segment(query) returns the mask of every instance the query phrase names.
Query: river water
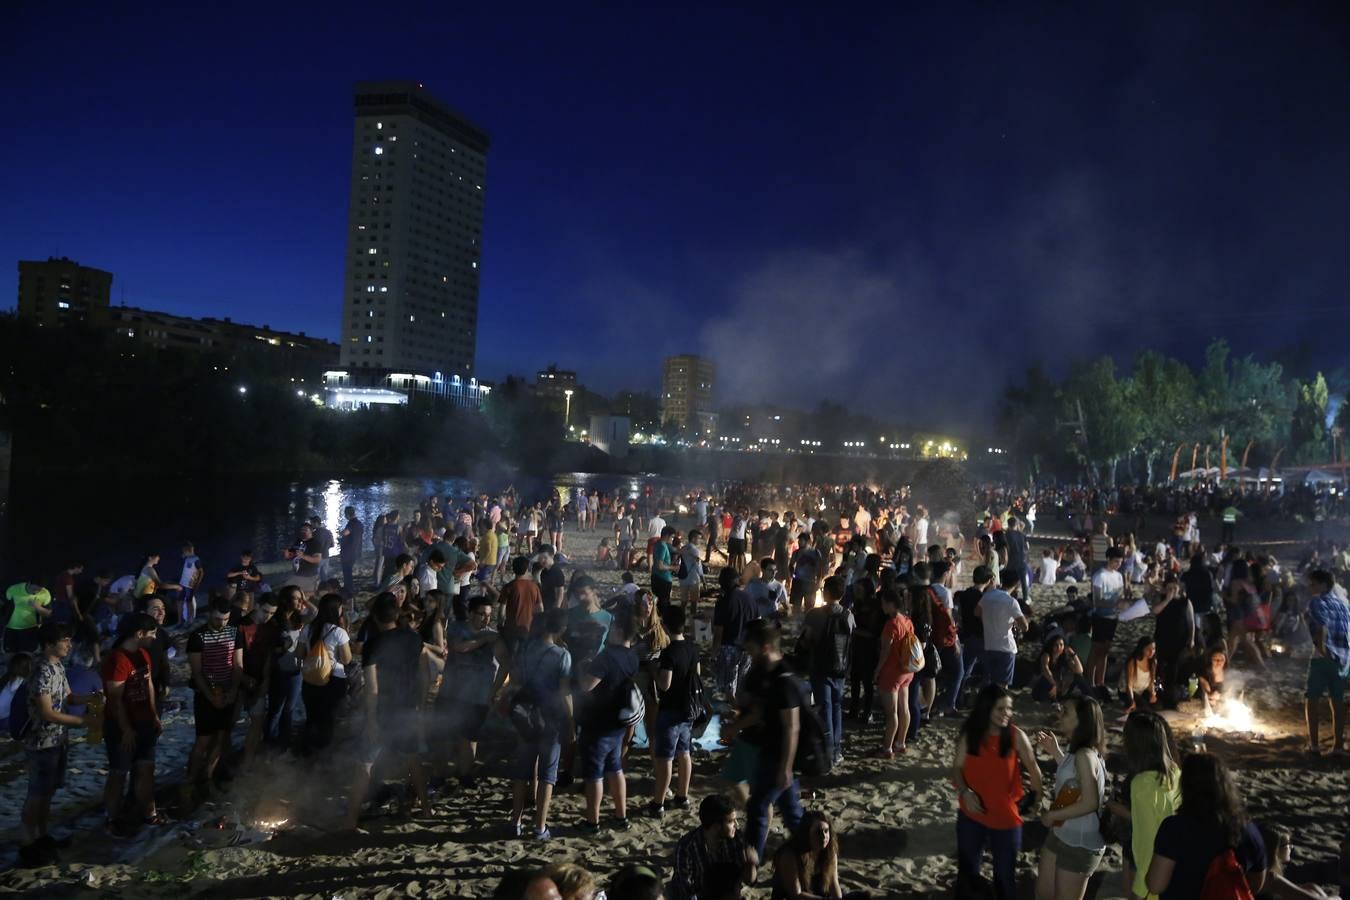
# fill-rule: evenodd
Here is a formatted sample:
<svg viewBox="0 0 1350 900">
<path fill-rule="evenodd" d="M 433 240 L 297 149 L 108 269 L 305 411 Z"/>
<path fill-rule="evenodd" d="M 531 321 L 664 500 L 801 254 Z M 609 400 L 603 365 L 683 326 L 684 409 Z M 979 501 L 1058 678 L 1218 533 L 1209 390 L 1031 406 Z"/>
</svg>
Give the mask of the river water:
<svg viewBox="0 0 1350 900">
<path fill-rule="evenodd" d="M 6 514 L 0 520 L 0 577 L 8 584 L 33 576 L 44 582 L 75 558 L 87 563 L 87 575 L 106 569 L 113 577 L 133 573 L 141 558 L 152 551 L 162 554 L 160 570 L 165 578 L 176 577 L 182 542 L 192 540 L 205 565 L 209 585 L 237 562 L 241 549 L 252 549 L 259 563 L 281 559 L 284 548 L 292 544 L 302 519 L 317 514 L 336 535 L 346 506 L 353 506 L 367 530 L 377 516 L 395 508 L 405 516 L 431 494 L 459 499 L 468 494 L 500 492 L 507 483 L 476 483 L 460 478 L 356 478 L 267 481 L 233 476 L 217 482 L 204 480 L 173 482 L 103 479 L 85 482 L 64 480 L 33 484 L 15 477 Z M 566 494 L 580 487 L 609 495 L 618 490 L 634 496 L 646 485 L 673 486 L 675 482 L 651 476 L 625 476 L 566 473 L 553 476 L 517 478 L 512 482 L 523 501 L 544 498 L 556 487 Z"/>
</svg>

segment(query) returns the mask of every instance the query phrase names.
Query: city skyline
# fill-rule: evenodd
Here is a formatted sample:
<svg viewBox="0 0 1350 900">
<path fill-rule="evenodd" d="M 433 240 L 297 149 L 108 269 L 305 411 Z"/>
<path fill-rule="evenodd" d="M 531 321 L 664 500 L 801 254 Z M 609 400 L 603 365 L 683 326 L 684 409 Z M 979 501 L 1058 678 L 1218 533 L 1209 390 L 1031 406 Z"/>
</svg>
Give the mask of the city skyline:
<svg viewBox="0 0 1350 900">
<path fill-rule="evenodd" d="M 339 339 L 353 86 L 364 79 L 411 76 L 493 135 L 492 196 L 485 218 L 477 373 L 489 381 L 555 361 L 604 393 L 627 387 L 656 391 L 663 356 L 692 352 L 715 360 L 724 399 L 785 400 L 783 371 L 806 367 L 819 377 L 786 393 L 804 407 L 870 377 L 874 360 L 891 353 L 919 395 L 947 392 L 932 425 L 986 416 L 1003 385 L 1036 359 L 1053 367 L 1106 350 L 1125 362 L 1145 345 L 1193 359 L 1212 334 L 1226 336 L 1238 351 L 1339 364 L 1327 326 L 1346 312 L 1336 292 L 1350 275 L 1340 244 L 1350 180 L 1343 168 L 1350 126 L 1328 111 L 1346 106 L 1345 10 L 1240 6 L 1220 18 L 1178 9 L 875 11 L 846 21 L 807 7 L 768 20 L 745 10 L 696 10 L 677 22 L 649 9 L 508 24 L 471 12 L 391 11 L 371 52 L 350 52 L 339 28 L 284 11 L 267 33 L 239 34 L 218 12 L 128 13 L 64 25 L 68 64 L 53 69 L 37 62 L 38 42 L 18 40 L 10 60 L 24 130 L 0 152 L 18 180 L 0 242 L 11 260 L 66 256 L 116 274 L 112 301 L 184 315 L 223 316 Z M 27 8 L 16 17 L 15 35 L 53 28 L 52 11 Z M 904 408 L 889 390 L 863 399 L 870 412 L 892 415 Z M 283 78 L 238 59 L 270 59 Z M 231 70 L 230 79 L 192 78 L 192 73 Z M 273 94 L 306 98 L 276 108 Z"/>
</svg>

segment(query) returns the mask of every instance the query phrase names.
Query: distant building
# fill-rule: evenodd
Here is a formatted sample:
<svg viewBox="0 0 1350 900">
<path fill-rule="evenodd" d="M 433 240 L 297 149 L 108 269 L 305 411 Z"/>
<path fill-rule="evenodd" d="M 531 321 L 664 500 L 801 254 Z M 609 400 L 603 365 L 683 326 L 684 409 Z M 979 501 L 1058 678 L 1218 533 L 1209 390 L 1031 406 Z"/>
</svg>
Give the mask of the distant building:
<svg viewBox="0 0 1350 900">
<path fill-rule="evenodd" d="M 537 372 L 534 389 L 536 397 L 549 407 L 562 411 L 566 406 L 568 390 L 576 393 L 578 387 L 576 372 L 556 369 L 556 365 L 550 365 L 547 369 Z"/>
<path fill-rule="evenodd" d="M 713 409 L 713 398 L 716 370 L 712 361 L 696 355 L 679 355 L 666 358 L 663 366 L 662 389 L 659 401 L 661 424 L 674 423 L 685 433 L 695 433 L 702 438 L 714 437 L 717 429 L 717 416 Z"/>
<path fill-rule="evenodd" d="M 228 363 L 263 363 L 269 370 L 315 379 L 338 359 L 338 345 L 321 338 L 234 322 L 229 318 L 195 318 L 125 306 L 110 306 L 102 312 L 97 323 L 111 328 L 113 333 L 139 345 L 159 350 L 173 349 L 217 357 Z"/>
<path fill-rule="evenodd" d="M 464 378 L 454 373 L 448 377 L 438 371 L 430 376 L 417 373 L 389 373 L 376 378 L 368 371 L 339 369 L 325 372 L 323 378 L 326 406 L 337 409 L 353 409 L 376 405 L 405 404 L 410 398 L 419 397 L 447 402 L 458 407 L 482 411 L 493 387 L 472 377 Z"/>
<path fill-rule="evenodd" d="M 95 321 L 100 313 L 109 307 L 113 273 L 82 265 L 63 257 L 39 261 L 19 261 L 18 316 L 44 326 L 51 326 Z"/>
<path fill-rule="evenodd" d="M 488 135 L 412 82 L 359 83 L 356 93 L 346 270 L 344 279 L 340 366 L 371 387 L 393 373 L 442 377 L 445 384 L 453 375 L 468 381 L 475 366 L 481 245 Z"/>
<path fill-rule="evenodd" d="M 627 458 L 629 448 L 630 421 L 627 416 L 592 415 L 590 419 L 589 438 L 592 445 L 615 458 Z"/>
</svg>

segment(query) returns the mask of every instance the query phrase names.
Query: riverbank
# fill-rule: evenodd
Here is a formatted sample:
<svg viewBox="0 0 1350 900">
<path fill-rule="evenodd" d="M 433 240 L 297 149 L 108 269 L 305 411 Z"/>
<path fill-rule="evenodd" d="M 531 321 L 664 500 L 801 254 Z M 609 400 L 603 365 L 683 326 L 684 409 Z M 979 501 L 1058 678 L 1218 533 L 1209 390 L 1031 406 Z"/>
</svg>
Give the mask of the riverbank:
<svg viewBox="0 0 1350 900">
<path fill-rule="evenodd" d="M 510 789 L 499 761 L 516 739 L 508 724 L 494 719 L 479 754 L 489 761 L 475 788 L 452 787 L 436 798 L 432 815 L 401 818 L 392 805 L 364 821 L 361 834 L 345 835 L 329 831 L 341 812 L 351 769 L 316 768 L 283 757 L 238 780 L 229 791 L 176 826 L 145 835 L 133 844 L 104 838 L 88 816 L 74 822 L 75 847 L 61 867 L 0 875 L 0 883 L 34 896 L 71 897 L 393 897 L 486 897 L 506 869 L 564 861 L 578 862 L 605 879 L 626 864 L 645 864 L 667 876 L 675 842 L 698 823 L 695 810 L 669 810 L 661 821 L 639 814 L 653 785 L 650 755 L 635 748 L 629 760 L 630 831 L 582 835 L 571 826 L 582 817 L 579 787 L 558 793 L 551 814 L 556 839 L 546 844 L 508 836 L 505 829 Z M 880 741 L 880 728 L 847 725 L 844 763 L 814 786 L 822 795 L 807 806 L 826 810 L 835 819 L 841 850 L 840 871 L 845 890 L 868 890 L 875 896 L 945 897 L 955 875 L 955 799 L 947 780 L 959 720 L 940 718 L 924 729 L 903 758 L 884 762 L 865 757 Z M 1260 725 L 1255 733 L 1232 734 L 1209 728 L 1203 739 L 1234 767 L 1252 814 L 1260 821 L 1288 826 L 1297 837 L 1292 877 L 1332 887 L 1350 789 L 1343 763 L 1304 757 L 1301 717 L 1302 659 L 1278 658 L 1267 677 L 1251 680 L 1247 695 Z M 718 776 L 725 754 L 716 750 L 696 755 L 693 796 L 723 789 Z M 1018 725 L 1030 731 L 1049 726 L 1054 713 L 1022 690 L 1016 703 Z M 1119 848 L 1110 849 L 1096 884 L 1096 897 L 1122 897 Z M 1018 870 L 1025 888 L 1032 882 L 1043 829 L 1029 824 Z M 579 563 L 592 559 L 601 533 L 567 533 L 564 549 Z M 1032 603 L 1038 616 L 1065 602 L 1064 585 L 1033 589 Z M 1115 652 L 1122 653 L 1153 626 L 1147 618 L 1121 626 Z M 16 808 L 24 782 L 21 776 L 0 785 L 0 808 Z M 1187 708 L 1173 719 L 1179 737 L 1188 742 L 1200 717 Z M 92 747 L 79 751 L 82 777 L 103 769 Z M 189 718 L 172 718 L 165 740 L 177 740 L 191 729 Z M 1026 679 L 1038 648 L 1023 646 L 1019 661 L 1020 683 Z M 618 589 L 618 571 L 598 570 L 603 594 Z M 275 836 L 251 826 L 283 817 L 289 821 Z M 161 754 L 161 778 L 175 775 L 171 754 Z M 767 871 L 748 897 L 767 898 Z M 1115 724 L 1124 710 L 1117 703 L 1107 707 L 1108 723 Z M 279 796 L 294 801 L 280 813 L 274 803 Z M 1119 752 L 1120 734 L 1111 734 L 1111 750 Z"/>
</svg>

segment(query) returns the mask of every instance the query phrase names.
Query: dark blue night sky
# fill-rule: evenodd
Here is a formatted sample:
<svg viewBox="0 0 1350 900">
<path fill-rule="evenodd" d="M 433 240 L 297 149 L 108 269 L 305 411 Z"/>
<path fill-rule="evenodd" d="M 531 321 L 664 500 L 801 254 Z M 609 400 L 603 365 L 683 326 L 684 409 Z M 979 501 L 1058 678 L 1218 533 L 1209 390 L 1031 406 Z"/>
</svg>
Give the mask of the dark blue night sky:
<svg viewBox="0 0 1350 900">
<path fill-rule="evenodd" d="M 943 424 L 985 414 L 1009 377 L 1037 359 L 1057 368 L 1079 353 L 1114 352 L 1124 361 L 1145 345 L 1194 359 L 1211 335 L 1226 335 L 1240 352 L 1299 354 L 1321 368 L 1340 367 L 1350 274 L 1350 14 L 1344 4 L 885 4 L 769 4 L 741 9 L 560 5 L 543 8 L 437 4 L 220 4 L 231 12 L 108 12 L 92 5 L 27 3 L 5 26 L 6 135 L 0 153 L 7 180 L 0 231 L 0 303 L 14 304 L 17 259 L 65 255 L 115 273 L 114 300 L 191 315 L 217 315 L 337 338 L 339 328 L 354 82 L 366 79 L 411 78 L 491 132 L 477 373 L 491 379 L 557 362 L 597 389 L 656 388 L 663 353 L 709 352 L 723 369 L 722 395 L 808 404 L 830 395 L 875 411 Z"/>
</svg>

